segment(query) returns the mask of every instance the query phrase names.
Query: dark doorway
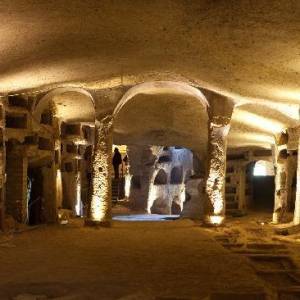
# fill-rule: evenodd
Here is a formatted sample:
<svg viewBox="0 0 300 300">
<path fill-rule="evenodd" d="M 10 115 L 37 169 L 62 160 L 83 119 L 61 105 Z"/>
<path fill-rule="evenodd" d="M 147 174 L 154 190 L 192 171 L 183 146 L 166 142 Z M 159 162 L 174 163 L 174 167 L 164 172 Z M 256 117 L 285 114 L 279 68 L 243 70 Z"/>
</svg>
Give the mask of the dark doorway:
<svg viewBox="0 0 300 300">
<path fill-rule="evenodd" d="M 28 171 L 28 180 L 27 184 L 28 188 L 28 224 L 31 225 L 36 225 L 44 222 L 42 210 L 43 210 L 42 204 L 43 202 L 43 176 L 41 168 L 29 168 Z"/>
<path fill-rule="evenodd" d="M 273 211 L 274 203 L 275 186 L 274 177 L 269 171 L 265 170 L 260 171 L 267 171 L 260 174 L 255 172 L 255 168 L 257 164 L 257 160 L 253 162 L 251 162 L 247 165 L 246 172 L 246 198 L 248 198 L 248 207 L 256 211 L 268 212 L 268 213 Z M 266 165 L 271 164 L 268 162 L 266 162 Z"/>
<path fill-rule="evenodd" d="M 160 169 L 157 174 L 154 181 L 154 185 L 163 185 L 167 184 L 167 176 L 166 172 L 162 169 Z"/>
<path fill-rule="evenodd" d="M 255 209 L 272 211 L 274 204 L 274 197 L 275 189 L 274 176 L 254 176 L 253 179 L 253 208 Z"/>
<path fill-rule="evenodd" d="M 182 166 L 180 167 L 174 167 L 171 172 L 171 178 L 170 183 L 173 184 L 181 184 L 183 180 L 183 171 Z"/>
</svg>

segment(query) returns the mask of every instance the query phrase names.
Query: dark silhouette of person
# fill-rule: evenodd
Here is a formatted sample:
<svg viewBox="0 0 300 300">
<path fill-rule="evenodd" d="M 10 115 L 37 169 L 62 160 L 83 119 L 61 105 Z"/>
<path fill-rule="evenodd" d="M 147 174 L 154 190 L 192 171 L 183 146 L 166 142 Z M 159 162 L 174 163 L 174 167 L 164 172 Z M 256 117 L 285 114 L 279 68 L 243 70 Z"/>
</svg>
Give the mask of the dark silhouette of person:
<svg viewBox="0 0 300 300">
<path fill-rule="evenodd" d="M 114 149 L 113 162 L 112 162 L 113 164 L 115 176 L 115 179 L 118 179 L 119 177 L 119 166 L 122 162 L 122 160 L 121 153 L 120 153 L 118 148 L 116 148 Z"/>
</svg>

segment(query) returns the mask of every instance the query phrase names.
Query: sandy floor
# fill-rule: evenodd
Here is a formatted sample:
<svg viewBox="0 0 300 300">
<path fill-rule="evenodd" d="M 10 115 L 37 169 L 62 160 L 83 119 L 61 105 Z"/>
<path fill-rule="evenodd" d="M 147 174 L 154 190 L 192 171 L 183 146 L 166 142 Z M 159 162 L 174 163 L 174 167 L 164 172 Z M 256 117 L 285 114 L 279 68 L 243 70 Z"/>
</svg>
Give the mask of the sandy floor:
<svg viewBox="0 0 300 300">
<path fill-rule="evenodd" d="M 246 216 L 239 218 L 227 218 L 225 225 L 217 228 L 209 228 L 203 229 L 208 233 L 225 248 L 236 254 L 246 257 L 258 276 L 264 281 L 265 289 L 268 294 L 270 299 L 300 299 L 300 226 L 294 226 L 288 221 L 292 219 L 292 214 L 286 214 L 287 223 L 276 225 L 272 224 L 272 213 L 250 212 Z M 285 229 L 289 230 L 288 235 Z"/>
<path fill-rule="evenodd" d="M 112 228 L 100 229 L 82 227 L 80 220 L 67 225 L 44 227 L 15 235 L 8 239 L 0 238 L 0 299 L 12 299 L 18 295 L 27 293 L 45 295 L 45 299 L 155 299 L 154 296 L 196 299 L 202 299 L 209 295 L 211 291 L 234 289 L 244 290 L 261 288 L 264 284 L 256 275 L 245 258 L 231 253 L 213 240 L 211 234 L 191 221 L 185 220 L 150 222 L 125 222 L 115 221 Z"/>
</svg>

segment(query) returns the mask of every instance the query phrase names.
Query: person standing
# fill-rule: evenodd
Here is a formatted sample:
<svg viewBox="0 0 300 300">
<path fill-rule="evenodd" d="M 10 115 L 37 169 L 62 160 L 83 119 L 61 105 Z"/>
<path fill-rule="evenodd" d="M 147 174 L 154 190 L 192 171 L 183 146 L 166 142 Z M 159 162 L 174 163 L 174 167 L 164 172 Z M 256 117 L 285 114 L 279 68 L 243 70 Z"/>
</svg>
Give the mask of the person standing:
<svg viewBox="0 0 300 300">
<path fill-rule="evenodd" d="M 121 153 L 120 153 L 118 148 L 116 148 L 114 149 L 113 162 L 112 162 L 113 164 L 115 176 L 115 179 L 119 179 L 119 166 L 122 162 L 122 160 Z"/>
</svg>

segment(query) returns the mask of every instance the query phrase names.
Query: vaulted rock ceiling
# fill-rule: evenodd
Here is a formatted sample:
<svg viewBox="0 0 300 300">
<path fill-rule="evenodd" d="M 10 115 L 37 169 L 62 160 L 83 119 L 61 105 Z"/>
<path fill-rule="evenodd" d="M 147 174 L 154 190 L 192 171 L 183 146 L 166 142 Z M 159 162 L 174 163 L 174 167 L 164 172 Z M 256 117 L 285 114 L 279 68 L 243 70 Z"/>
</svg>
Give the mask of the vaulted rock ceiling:
<svg viewBox="0 0 300 300">
<path fill-rule="evenodd" d="M 164 80 L 186 82 L 196 87 L 209 89 L 233 98 L 238 105 L 233 115 L 232 126 L 229 136 L 229 146 L 255 146 L 269 147 L 274 135 L 287 127 L 298 125 L 298 107 L 300 100 L 300 2 L 296 0 L 280 0 L 274 1 L 264 0 L 244 1 L 230 0 L 168 1 L 132 1 L 128 0 L 106 1 L 88 1 L 66 0 L 60 1 L 2 0 L 0 4 L 0 92 L 4 94 L 13 92 L 47 90 L 63 86 L 82 87 L 89 90 L 98 90 L 123 86 L 130 86 L 147 81 Z M 195 118 L 199 115 L 196 109 L 193 116 L 193 100 L 187 96 L 182 98 L 168 94 L 164 100 L 161 96 L 137 96 L 148 105 L 151 97 L 158 107 L 171 101 L 174 113 L 180 122 L 175 124 L 171 131 L 162 122 L 161 124 L 175 135 L 187 135 L 186 139 L 191 141 L 190 134 L 194 136 L 195 132 L 186 132 L 192 125 L 199 126 Z M 149 137 L 149 130 L 160 130 L 150 126 L 148 132 L 139 133 Z M 182 113 L 181 118 L 175 110 L 177 104 Z M 142 114 L 142 107 L 137 107 L 138 114 Z M 78 105 L 78 115 L 82 106 Z M 197 146 L 201 147 L 200 137 Z M 122 129 L 117 126 L 116 133 Z M 64 102 L 60 94 L 60 103 Z M 154 116 L 149 122 L 155 122 Z M 66 92 L 64 97 L 71 97 Z M 160 97 L 162 102 L 158 103 Z"/>
</svg>

